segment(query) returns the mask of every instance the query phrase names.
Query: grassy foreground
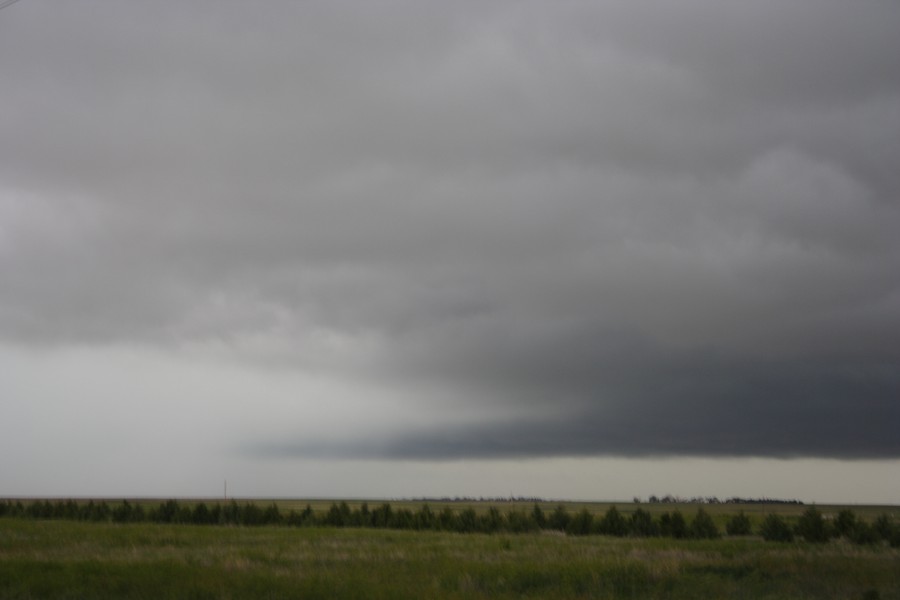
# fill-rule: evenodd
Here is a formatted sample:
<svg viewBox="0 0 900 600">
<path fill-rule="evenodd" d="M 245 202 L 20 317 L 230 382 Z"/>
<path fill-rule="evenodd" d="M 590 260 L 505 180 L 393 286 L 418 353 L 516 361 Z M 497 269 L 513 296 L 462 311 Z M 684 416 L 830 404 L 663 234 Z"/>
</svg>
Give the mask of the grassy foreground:
<svg viewBox="0 0 900 600">
<path fill-rule="evenodd" d="M 0 598 L 609 598 L 801 598 L 900 599 L 900 551 L 883 546 L 861 547 L 840 542 L 823 545 L 765 543 L 755 538 L 695 540 L 613 538 L 604 536 L 572 537 L 544 533 L 501 535 L 326 528 L 240 527 L 97 523 L 0 519 Z"/>
</svg>

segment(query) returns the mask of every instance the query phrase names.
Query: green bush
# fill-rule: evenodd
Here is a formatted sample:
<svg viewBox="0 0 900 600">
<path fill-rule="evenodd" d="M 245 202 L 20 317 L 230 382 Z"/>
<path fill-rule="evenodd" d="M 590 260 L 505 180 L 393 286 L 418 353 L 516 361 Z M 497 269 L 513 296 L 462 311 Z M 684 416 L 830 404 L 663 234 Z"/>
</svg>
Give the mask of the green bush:
<svg viewBox="0 0 900 600">
<path fill-rule="evenodd" d="M 834 522 L 834 527 L 836 535 L 846 537 L 850 537 L 859 524 L 855 514 L 852 510 L 846 509 L 842 509 L 838 514 Z"/>
<path fill-rule="evenodd" d="M 471 508 L 467 508 L 460 512 L 457 519 L 457 530 L 461 532 L 473 532 L 478 530 L 478 519 L 475 510 Z"/>
<path fill-rule="evenodd" d="M 389 528 L 393 520 L 393 511 L 389 503 L 384 503 L 379 507 L 372 511 L 372 525 L 377 528 Z"/>
<path fill-rule="evenodd" d="M 882 540 L 889 542 L 896 533 L 898 529 L 895 525 L 890 515 L 886 514 L 882 514 L 877 517 L 873 523 L 873 529 L 878 537 Z"/>
<path fill-rule="evenodd" d="M 687 523 L 682 514 L 677 510 L 670 514 L 667 512 L 662 514 L 659 521 L 660 531 L 662 536 L 680 539 L 687 537 L 688 533 Z"/>
<path fill-rule="evenodd" d="M 566 530 L 570 535 L 587 535 L 592 533 L 593 515 L 586 509 L 581 509 L 570 521 Z"/>
<path fill-rule="evenodd" d="M 801 537 L 806 541 L 812 543 L 824 543 L 828 541 L 830 534 L 826 523 L 821 513 L 815 506 L 810 506 L 803 514 L 800 518 L 796 526 L 796 534 Z"/>
<path fill-rule="evenodd" d="M 655 537 L 660 534 L 659 525 L 652 519 L 652 515 L 649 512 L 639 508 L 632 514 L 630 524 L 629 531 L 632 536 L 639 537 Z"/>
<path fill-rule="evenodd" d="M 729 518 L 726 523 L 726 531 L 728 535 L 733 536 L 750 535 L 752 531 L 751 521 L 748 516 L 745 515 L 743 511 L 740 511 L 738 515 L 735 515 Z"/>
<path fill-rule="evenodd" d="M 550 515 L 548 522 L 548 528 L 556 530 L 565 531 L 568 526 L 571 517 L 564 505 L 559 504 Z"/>
<path fill-rule="evenodd" d="M 602 534 L 620 537 L 627 535 L 629 528 L 628 522 L 615 506 L 611 506 L 607 511 L 599 524 L 598 531 Z"/>
<path fill-rule="evenodd" d="M 450 507 L 446 507 L 438 514 L 438 521 L 440 529 L 446 531 L 454 531 L 458 530 L 458 518 L 455 512 Z"/>
<path fill-rule="evenodd" d="M 523 533 L 533 531 L 538 528 L 535 522 L 524 511 L 512 510 L 506 514 L 507 528 L 510 532 L 517 533 Z"/>
<path fill-rule="evenodd" d="M 546 518 L 544 513 L 539 504 L 535 503 L 533 509 L 531 513 L 531 518 L 534 522 L 537 527 L 541 529 L 545 528 L 547 524 Z"/>
<path fill-rule="evenodd" d="M 880 540 L 878 535 L 873 527 L 864 522 L 857 522 L 852 529 L 845 536 L 854 543 L 862 545 L 872 545 L 878 543 Z"/>
<path fill-rule="evenodd" d="M 709 514 L 700 507 L 697 513 L 690 525 L 689 530 L 690 537 L 698 539 L 715 539 L 721 536 L 718 529 Z"/>
<path fill-rule="evenodd" d="M 793 541 L 793 532 L 783 518 L 775 514 L 768 514 L 760 526 L 759 534 L 767 541 L 788 542 Z"/>
</svg>

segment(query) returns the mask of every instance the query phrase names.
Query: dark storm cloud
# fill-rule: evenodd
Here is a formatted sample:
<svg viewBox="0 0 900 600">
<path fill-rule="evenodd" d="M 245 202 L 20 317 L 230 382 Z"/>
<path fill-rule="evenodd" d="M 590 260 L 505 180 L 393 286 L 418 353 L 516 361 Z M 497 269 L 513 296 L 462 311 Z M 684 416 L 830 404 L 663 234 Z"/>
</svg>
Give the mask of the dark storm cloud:
<svg viewBox="0 0 900 600">
<path fill-rule="evenodd" d="M 537 348 L 519 339 L 473 351 L 473 356 L 457 358 L 453 378 L 466 382 L 473 391 L 469 402 L 458 404 L 459 416 L 478 411 L 479 403 L 506 402 L 509 409 L 502 417 L 486 417 L 470 422 L 437 423 L 422 430 L 394 432 L 360 440 L 278 439 L 248 446 L 249 451 L 263 455 L 327 455 L 351 458 L 389 458 L 453 460 L 469 458 L 522 458 L 548 456 L 628 455 L 632 456 L 695 455 L 793 457 L 894 458 L 900 450 L 895 430 L 900 419 L 900 377 L 895 362 L 821 357 L 815 360 L 734 357 L 712 349 L 684 351 L 654 347 L 608 330 L 541 337 Z"/>
<path fill-rule="evenodd" d="M 0 337 L 6 344 L 200 344 L 222 341 L 242 357 L 283 368 L 321 369 L 387 389 L 421 390 L 422 402 L 407 409 L 419 415 L 456 406 L 463 419 L 377 433 L 369 440 L 267 441 L 266 452 L 432 458 L 609 454 L 707 454 L 787 456 L 898 457 L 900 347 L 900 183 L 895 159 L 900 155 L 900 6 L 869 1 L 513 3 L 278 3 L 263 8 L 245 3 L 52 3 L 29 0 L 3 11 L 0 23 Z M 276 351 L 254 356 L 260 338 L 275 341 Z"/>
</svg>

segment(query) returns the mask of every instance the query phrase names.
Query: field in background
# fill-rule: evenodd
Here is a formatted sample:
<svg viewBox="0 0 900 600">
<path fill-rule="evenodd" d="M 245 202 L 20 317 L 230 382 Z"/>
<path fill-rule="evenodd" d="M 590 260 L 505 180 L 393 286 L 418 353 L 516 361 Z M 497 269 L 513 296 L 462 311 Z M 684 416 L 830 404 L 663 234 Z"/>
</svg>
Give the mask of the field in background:
<svg viewBox="0 0 900 600">
<path fill-rule="evenodd" d="M 900 551 L 883 546 L 861 547 L 841 542 L 822 545 L 767 543 L 755 538 L 726 538 L 718 540 L 637 539 L 600 536 L 573 537 L 546 533 L 488 535 L 361 529 L 209 526 L 93 523 L 12 519 L 0 519 L 0 598 L 525 598 L 799 598 L 900 599 Z"/>
</svg>

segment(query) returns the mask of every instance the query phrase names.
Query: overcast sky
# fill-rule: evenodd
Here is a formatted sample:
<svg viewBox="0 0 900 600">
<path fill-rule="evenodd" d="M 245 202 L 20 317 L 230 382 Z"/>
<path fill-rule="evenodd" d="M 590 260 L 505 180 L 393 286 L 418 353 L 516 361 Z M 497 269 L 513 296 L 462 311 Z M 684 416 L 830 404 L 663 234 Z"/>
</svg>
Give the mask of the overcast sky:
<svg viewBox="0 0 900 600">
<path fill-rule="evenodd" d="M 0 11 L 0 495 L 217 495 L 227 477 L 235 494 L 303 496 L 539 495 L 548 497 L 612 499 L 651 494 L 777 496 L 823 501 L 900 502 L 900 3 L 880 0 L 374 2 L 23 0 Z"/>
</svg>

